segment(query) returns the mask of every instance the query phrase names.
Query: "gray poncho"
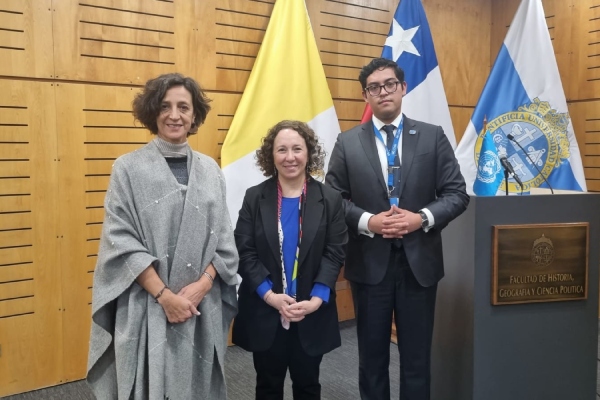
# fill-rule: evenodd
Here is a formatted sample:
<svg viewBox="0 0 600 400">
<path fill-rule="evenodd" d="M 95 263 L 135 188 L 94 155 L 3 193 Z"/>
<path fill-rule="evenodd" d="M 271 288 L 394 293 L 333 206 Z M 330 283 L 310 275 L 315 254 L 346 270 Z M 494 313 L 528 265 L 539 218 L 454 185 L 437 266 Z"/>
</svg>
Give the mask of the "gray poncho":
<svg viewBox="0 0 600 400">
<path fill-rule="evenodd" d="M 87 379 L 98 399 L 226 399 L 226 392 L 223 367 L 229 326 L 237 310 L 235 286 L 238 258 L 226 202 L 224 178 L 217 164 L 207 156 L 188 150 L 189 186 L 178 183 L 156 145 L 152 142 L 142 148 L 119 158 L 115 161 L 105 202 L 105 216 L 98 260 L 94 277 L 91 336 Z M 211 261 L 219 274 L 213 286 L 197 308 L 201 314 L 179 324 L 169 324 L 160 304 L 134 280 L 152 263 L 160 277 L 174 293 L 198 279 Z"/>
</svg>

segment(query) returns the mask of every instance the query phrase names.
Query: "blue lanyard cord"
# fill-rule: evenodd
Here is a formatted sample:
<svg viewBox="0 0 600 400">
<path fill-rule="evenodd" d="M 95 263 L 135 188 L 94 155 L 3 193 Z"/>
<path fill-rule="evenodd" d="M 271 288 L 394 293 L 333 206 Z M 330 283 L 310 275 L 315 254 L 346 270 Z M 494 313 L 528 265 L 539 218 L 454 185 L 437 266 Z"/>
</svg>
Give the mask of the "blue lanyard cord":
<svg viewBox="0 0 600 400">
<path fill-rule="evenodd" d="M 393 144 L 391 149 L 388 148 L 382 136 L 380 131 L 376 129 L 373 123 L 373 129 L 376 137 L 381 141 L 384 146 L 388 163 L 388 175 L 387 179 L 388 191 L 388 197 L 390 198 L 390 202 L 398 205 L 397 198 L 393 200 L 391 195 L 394 188 L 394 175 L 393 170 L 395 162 L 395 157 L 397 153 L 398 148 L 399 140 L 401 136 L 403 127 L 403 119 L 401 119 L 394 138 Z"/>
<path fill-rule="evenodd" d="M 403 126 L 403 120 L 401 120 L 396 132 L 397 132 L 394 138 L 393 144 L 391 149 L 388 149 L 385 141 L 384 141 L 380 131 L 375 128 L 375 125 L 373 125 L 373 129 L 376 137 L 383 143 L 386 153 L 389 168 L 390 167 L 394 166 L 394 161 L 397 151 L 400 137 L 401 137 Z"/>
</svg>

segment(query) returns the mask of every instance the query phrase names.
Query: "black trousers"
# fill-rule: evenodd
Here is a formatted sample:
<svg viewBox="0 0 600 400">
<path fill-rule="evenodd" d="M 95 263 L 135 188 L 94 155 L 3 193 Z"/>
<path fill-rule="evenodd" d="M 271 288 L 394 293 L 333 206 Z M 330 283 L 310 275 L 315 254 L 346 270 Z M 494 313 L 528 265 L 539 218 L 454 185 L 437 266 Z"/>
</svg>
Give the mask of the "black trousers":
<svg viewBox="0 0 600 400">
<path fill-rule="evenodd" d="M 322 355 L 314 357 L 305 353 L 299 340 L 297 323 L 290 323 L 290 330 L 284 330 L 280 323 L 272 346 L 266 351 L 253 353 L 254 366 L 257 374 L 256 395 L 256 400 L 284 400 L 284 383 L 288 368 L 292 382 L 293 398 L 297 400 L 316 400 L 321 398 L 321 386 L 319 382 L 319 372 Z"/>
<path fill-rule="evenodd" d="M 389 357 L 392 315 L 395 319 L 400 357 L 400 400 L 430 400 L 430 359 L 437 285 L 425 288 L 418 283 L 410 268 L 403 248 L 392 248 L 386 274 L 382 282 L 376 285 L 368 285 L 351 282 L 357 321 L 357 333 L 359 353 L 359 387 L 362 400 L 390 400 Z"/>
</svg>

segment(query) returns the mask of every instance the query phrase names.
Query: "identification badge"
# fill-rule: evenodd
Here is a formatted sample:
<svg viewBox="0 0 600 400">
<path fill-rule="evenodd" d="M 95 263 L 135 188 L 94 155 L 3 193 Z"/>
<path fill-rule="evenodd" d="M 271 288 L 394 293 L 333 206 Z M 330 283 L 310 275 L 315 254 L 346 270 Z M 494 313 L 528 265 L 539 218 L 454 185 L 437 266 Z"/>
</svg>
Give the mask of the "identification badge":
<svg viewBox="0 0 600 400">
<path fill-rule="evenodd" d="M 397 208 L 399 204 L 399 198 L 397 197 L 390 197 L 389 196 L 390 206 L 395 205 Z"/>
</svg>

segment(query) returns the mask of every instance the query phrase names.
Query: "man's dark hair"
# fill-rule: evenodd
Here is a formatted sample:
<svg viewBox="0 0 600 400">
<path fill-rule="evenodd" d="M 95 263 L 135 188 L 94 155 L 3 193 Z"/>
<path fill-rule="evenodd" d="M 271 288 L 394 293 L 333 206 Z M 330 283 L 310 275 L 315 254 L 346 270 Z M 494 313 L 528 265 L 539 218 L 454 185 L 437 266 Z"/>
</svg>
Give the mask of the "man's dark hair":
<svg viewBox="0 0 600 400">
<path fill-rule="evenodd" d="M 363 91 L 366 86 L 366 82 L 368 77 L 377 70 L 389 68 L 393 69 L 395 75 L 399 82 L 404 83 L 404 72 L 397 64 L 397 63 L 391 60 L 383 58 L 374 58 L 370 63 L 366 65 L 362 68 L 358 78 L 361 84 L 361 88 Z"/>
<path fill-rule="evenodd" d="M 207 115 L 211 108 L 209 104 L 211 100 L 206 95 L 197 82 L 192 78 L 184 76 L 178 73 L 162 74 L 156 78 L 147 81 L 142 91 L 135 96 L 132 104 L 134 117 L 139 121 L 154 134 L 158 134 L 157 118 L 161 111 L 162 102 L 168 90 L 174 87 L 182 86 L 190 93 L 195 117 L 188 135 L 197 133 L 198 128 L 205 120 Z"/>
</svg>

